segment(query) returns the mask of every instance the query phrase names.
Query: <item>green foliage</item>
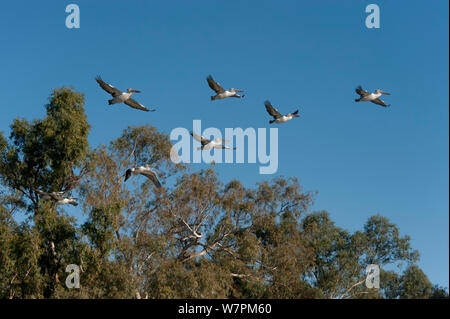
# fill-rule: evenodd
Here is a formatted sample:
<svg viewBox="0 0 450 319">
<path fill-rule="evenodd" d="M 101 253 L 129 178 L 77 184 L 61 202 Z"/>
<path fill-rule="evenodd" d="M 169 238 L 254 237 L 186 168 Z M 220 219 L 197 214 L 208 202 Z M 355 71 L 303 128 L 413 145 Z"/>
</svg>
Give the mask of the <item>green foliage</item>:
<svg viewBox="0 0 450 319">
<path fill-rule="evenodd" d="M 366 238 L 366 244 L 365 248 L 367 264 L 376 264 L 383 265 L 387 263 L 391 263 L 397 260 L 404 260 L 410 262 L 414 262 L 418 260 L 419 255 L 417 251 L 411 251 L 410 246 L 410 237 L 408 236 L 400 237 L 398 228 L 396 225 L 389 223 L 388 219 L 379 215 L 375 216 L 372 216 L 364 226 L 364 235 Z"/>
<path fill-rule="evenodd" d="M 432 295 L 429 297 L 432 299 L 449 299 L 449 294 L 447 289 L 438 285 L 434 285 L 433 288 Z"/>
<path fill-rule="evenodd" d="M 32 214 L 30 221 L 19 226 L 5 225 L 8 234 L 15 235 L 7 238 L 9 249 L 5 249 L 7 255 L 5 265 L 14 265 L 15 271 L 7 275 L 10 279 L 8 286 L 4 288 L 3 296 L 27 298 L 54 297 L 59 278 L 64 273 L 63 265 L 74 259 L 73 248 L 78 240 L 73 219 L 61 212 L 57 212 L 56 207 L 47 201 L 40 201 L 36 190 L 59 191 L 63 188 L 65 179 L 83 163 L 89 150 L 88 137 L 89 128 L 83 106 L 84 95 L 67 88 L 53 90 L 46 108 L 46 117 L 41 120 L 28 121 L 24 119 L 15 119 L 12 124 L 9 141 L 0 135 L 0 180 L 4 186 L 8 195 L 3 195 L 3 200 L 14 198 L 8 204 L 12 212 L 17 210 Z"/>
<path fill-rule="evenodd" d="M 0 298 L 449 298 L 446 289 L 431 284 L 423 272 L 415 264 L 419 253 L 411 248 L 409 236 L 401 236 L 398 227 L 380 215 L 371 217 L 360 231 L 352 233 L 335 225 L 326 211 L 310 212 L 315 193 L 304 191 L 297 179 L 280 177 L 260 183 L 253 188 L 247 188 L 238 179 L 222 185 L 213 168 L 194 172 L 185 165 L 173 163 L 170 159 L 171 144 L 168 136 L 151 126 L 127 127 L 117 139 L 91 150 L 88 143 L 89 126 L 84 110 L 84 95 L 67 88 L 53 90 L 47 105 L 45 118 L 36 120 L 17 119 L 12 122 L 9 140 L 0 132 Z M 78 197 L 85 219 L 81 224 L 61 207 L 40 197 L 36 190 L 59 191 L 64 189 Z M 135 176 L 125 183 L 121 177 L 129 167 L 150 164 L 155 168 L 164 187 L 157 188 L 143 176 Z M 370 263 L 381 266 L 381 289 L 365 288 L 366 268 Z M 66 268 L 70 263 L 80 266 L 80 289 L 70 289 L 65 286 Z M 402 273 L 382 268 L 406 263 L 410 266 Z M 67 180 L 77 173 L 80 181 L 74 189 L 67 187 Z M 18 213 L 23 221 L 18 223 Z"/>
<path fill-rule="evenodd" d="M 400 298 L 405 299 L 413 299 L 428 298 L 432 295 L 433 291 L 433 286 L 421 269 L 416 265 L 412 265 L 406 269 L 404 273 L 400 278 L 399 293 Z"/>
</svg>

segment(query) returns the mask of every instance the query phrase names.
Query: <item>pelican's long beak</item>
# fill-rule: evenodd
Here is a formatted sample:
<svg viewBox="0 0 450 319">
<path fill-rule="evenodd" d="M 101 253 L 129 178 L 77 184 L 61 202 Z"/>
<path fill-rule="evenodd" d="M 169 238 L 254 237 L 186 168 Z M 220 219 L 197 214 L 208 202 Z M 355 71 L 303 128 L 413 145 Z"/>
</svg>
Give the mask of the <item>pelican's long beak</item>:
<svg viewBox="0 0 450 319">
<path fill-rule="evenodd" d="M 296 114 L 292 114 L 293 117 L 300 117 L 300 116 Z"/>
<path fill-rule="evenodd" d="M 381 91 L 381 93 L 386 95 L 390 95 L 392 94 L 384 91 Z"/>
<path fill-rule="evenodd" d="M 135 93 L 141 93 L 141 91 L 137 90 L 133 90 L 135 89 L 131 90 Z"/>
</svg>

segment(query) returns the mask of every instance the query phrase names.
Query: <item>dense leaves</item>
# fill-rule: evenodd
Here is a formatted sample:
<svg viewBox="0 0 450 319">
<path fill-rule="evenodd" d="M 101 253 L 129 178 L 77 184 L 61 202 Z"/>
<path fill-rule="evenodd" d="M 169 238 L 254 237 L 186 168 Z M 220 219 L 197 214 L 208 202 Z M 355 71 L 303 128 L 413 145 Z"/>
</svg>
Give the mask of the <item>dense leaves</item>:
<svg viewBox="0 0 450 319">
<path fill-rule="evenodd" d="M 399 229 L 386 218 L 378 215 L 370 218 L 360 231 L 350 232 L 337 226 L 326 211 L 311 211 L 315 194 L 303 189 L 297 179 L 280 177 L 260 183 L 253 188 L 247 188 L 237 179 L 223 185 L 215 173 L 214 166 L 199 172 L 170 160 L 171 143 L 168 136 L 151 126 L 126 127 L 118 139 L 94 148 L 88 145 L 89 126 L 84 110 L 84 95 L 67 88 L 53 90 L 46 108 L 46 118 L 39 120 L 15 119 L 11 126 L 9 140 L 0 133 L 0 298 L 449 298 L 446 289 L 431 284 L 424 273 L 417 267 L 418 253 L 410 247 L 410 237 L 400 235 Z M 149 164 L 157 171 L 163 187 L 157 188 L 143 176 L 134 176 L 125 183 L 122 175 L 131 166 Z M 52 192 L 63 191 L 77 196 L 80 204 L 76 209 L 67 209 L 41 197 L 37 190 Z M 380 290 L 365 287 L 366 267 L 371 264 L 380 265 Z M 69 289 L 66 285 L 66 266 L 71 264 L 80 266 L 80 288 Z M 77 212 L 78 220 L 72 216 Z"/>
</svg>

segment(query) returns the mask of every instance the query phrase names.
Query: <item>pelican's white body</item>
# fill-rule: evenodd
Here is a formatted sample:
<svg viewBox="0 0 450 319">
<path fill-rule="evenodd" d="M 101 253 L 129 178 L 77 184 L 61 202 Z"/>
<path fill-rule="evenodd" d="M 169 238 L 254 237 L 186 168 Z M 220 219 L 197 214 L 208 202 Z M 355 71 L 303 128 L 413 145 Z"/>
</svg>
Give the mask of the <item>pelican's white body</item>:
<svg viewBox="0 0 450 319">
<path fill-rule="evenodd" d="M 133 167 L 131 170 L 134 175 L 136 175 L 147 172 L 151 172 L 152 170 L 144 166 L 140 166 L 138 167 Z"/>
<path fill-rule="evenodd" d="M 277 124 L 286 122 L 292 119 L 293 117 L 292 115 L 288 116 L 284 115 L 286 116 L 283 116 L 275 120 L 274 119 L 272 123 L 277 123 Z"/>
<path fill-rule="evenodd" d="M 130 170 L 133 175 L 137 175 L 148 172 L 153 172 L 151 168 L 149 167 L 144 166 L 141 166 L 137 167 L 132 167 Z"/>
<path fill-rule="evenodd" d="M 364 97 L 362 97 L 361 96 L 360 101 L 370 101 L 374 100 L 378 98 L 383 94 L 381 93 L 370 93 L 370 94 Z"/>
<path fill-rule="evenodd" d="M 111 100 L 110 99 L 111 103 L 112 104 L 120 103 L 124 102 L 130 98 L 133 93 L 122 92 L 121 95 L 118 96 Z"/>
<path fill-rule="evenodd" d="M 125 177 L 125 181 L 127 181 L 131 176 L 132 175 L 138 175 L 140 174 L 146 177 L 151 180 L 156 187 L 160 188 L 161 184 L 158 178 L 157 173 L 153 170 L 149 164 L 143 166 L 133 167 L 127 170 L 124 175 Z"/>
<path fill-rule="evenodd" d="M 205 145 L 198 148 L 198 150 L 209 150 L 213 148 L 218 149 L 231 149 L 231 148 L 222 144 L 222 143 L 227 142 L 227 141 L 217 138 L 216 139 Z"/>
<path fill-rule="evenodd" d="M 225 92 L 219 93 L 213 97 L 215 98 L 213 99 L 226 99 L 224 98 L 239 96 L 235 93 L 237 92 L 234 92 L 226 90 Z"/>
<path fill-rule="evenodd" d="M 78 205 L 76 201 L 74 200 L 76 199 L 70 198 L 65 198 L 56 202 L 56 205 L 64 205 L 69 204 L 77 206 Z"/>
</svg>

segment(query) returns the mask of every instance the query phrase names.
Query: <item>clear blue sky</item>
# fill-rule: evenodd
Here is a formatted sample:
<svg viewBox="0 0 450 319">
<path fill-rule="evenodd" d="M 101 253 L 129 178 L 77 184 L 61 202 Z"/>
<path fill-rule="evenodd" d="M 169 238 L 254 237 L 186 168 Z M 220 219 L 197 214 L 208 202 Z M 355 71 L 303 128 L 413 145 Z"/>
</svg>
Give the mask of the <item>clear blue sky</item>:
<svg viewBox="0 0 450 319">
<path fill-rule="evenodd" d="M 327 209 L 337 225 L 352 230 L 360 229 L 371 215 L 379 213 L 398 225 L 402 234 L 411 235 L 413 247 L 421 252 L 420 266 L 434 283 L 449 287 L 449 146 L 448 1 L 298 1 L 266 0 L 252 1 L 170 0 L 138 1 L 73 0 L 81 8 L 81 28 L 70 30 L 65 27 L 65 7 L 71 1 L 10 1 L 2 3 L 0 14 L 0 86 L 1 90 L 0 129 L 8 136 L 10 122 L 18 116 L 30 119 L 43 117 L 45 104 L 52 88 L 71 85 L 86 94 L 86 110 L 91 126 L 90 142 L 94 146 L 115 139 L 127 125 L 142 125 L 148 123 L 167 133 L 176 127 L 191 128 L 193 119 L 202 119 L 204 127 L 269 127 L 263 101 L 268 98 L 282 111 L 288 112 L 299 106 L 302 117 L 279 127 L 279 175 L 297 176 L 306 190 L 318 190 L 314 209 Z M 154 113 L 144 113 L 119 105 L 107 107 L 107 96 L 93 80 L 97 73 L 120 89 L 131 87 L 145 91 L 137 98 L 144 105 L 159 109 Z M 239 177 L 248 186 L 272 177 L 258 174 L 258 165 L 216 165 L 223 182 Z M 246 88 L 247 96 L 242 100 L 210 101 L 211 92 L 204 79 L 210 73 L 224 86 Z M 393 105 L 386 109 L 370 103 L 355 103 L 354 87 L 359 84 L 370 90 L 381 88 L 393 94 L 384 98 Z M 379 4 L 381 11 L 381 29 L 365 28 L 365 6 L 371 3 Z M 196 164 L 195 168 L 201 169 L 205 164 Z"/>
</svg>

